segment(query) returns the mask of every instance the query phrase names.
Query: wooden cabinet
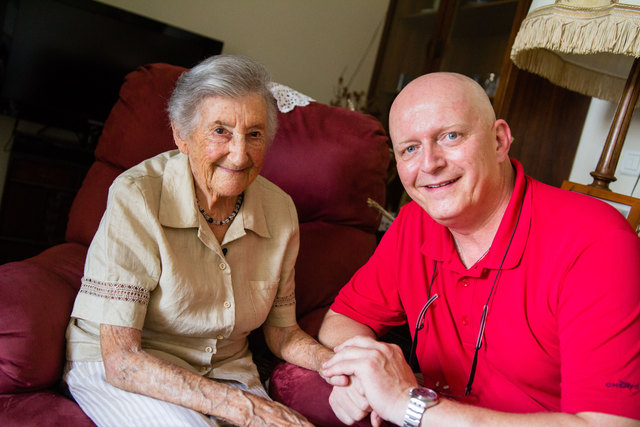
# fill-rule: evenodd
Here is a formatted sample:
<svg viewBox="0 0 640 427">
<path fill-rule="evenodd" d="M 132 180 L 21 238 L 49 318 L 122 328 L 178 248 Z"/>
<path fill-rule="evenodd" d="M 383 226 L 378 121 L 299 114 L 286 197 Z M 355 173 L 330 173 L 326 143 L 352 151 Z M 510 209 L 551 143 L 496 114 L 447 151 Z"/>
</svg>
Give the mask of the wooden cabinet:
<svg viewBox="0 0 640 427">
<path fill-rule="evenodd" d="M 388 128 L 388 111 L 396 95 L 409 81 L 427 72 L 450 71 L 462 73 L 475 79 L 488 90 L 498 117 L 503 118 L 510 124 L 514 138 L 511 155 L 523 163 L 526 173 L 543 182 L 559 187 L 564 179 L 568 179 L 588 107 L 590 98 L 558 87 L 541 78 L 516 68 L 509 57 L 515 35 L 530 6 L 531 0 L 391 0 L 385 27 L 369 92 L 370 111 Z M 393 211 L 402 191 L 400 183 L 390 183 L 388 207 Z M 498 87 L 484 86 L 492 73 Z"/>
<path fill-rule="evenodd" d="M 388 119 L 388 110 L 395 96 L 409 81 L 427 72 L 443 70 L 457 72 L 470 76 L 483 85 L 493 74 L 494 84 L 498 82 L 500 70 L 506 51 L 518 4 L 518 0 L 473 1 L 426 0 L 397 0 L 391 2 L 387 20 L 387 24 L 370 90 L 375 110 L 385 125 Z M 496 86 L 490 91 L 493 96 L 496 91 Z"/>
</svg>

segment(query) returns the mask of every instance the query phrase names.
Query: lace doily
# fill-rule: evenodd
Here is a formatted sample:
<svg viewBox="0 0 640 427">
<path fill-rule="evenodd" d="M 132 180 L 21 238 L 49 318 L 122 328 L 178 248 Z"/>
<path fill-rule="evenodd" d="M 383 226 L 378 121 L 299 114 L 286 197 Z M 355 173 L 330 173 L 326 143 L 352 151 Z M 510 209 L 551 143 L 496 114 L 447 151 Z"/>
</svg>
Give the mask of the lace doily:
<svg viewBox="0 0 640 427">
<path fill-rule="evenodd" d="M 279 83 L 271 82 L 269 85 L 269 89 L 277 102 L 278 109 L 283 113 L 288 113 L 298 106 L 307 106 L 311 102 L 315 100 L 297 91 Z"/>
</svg>

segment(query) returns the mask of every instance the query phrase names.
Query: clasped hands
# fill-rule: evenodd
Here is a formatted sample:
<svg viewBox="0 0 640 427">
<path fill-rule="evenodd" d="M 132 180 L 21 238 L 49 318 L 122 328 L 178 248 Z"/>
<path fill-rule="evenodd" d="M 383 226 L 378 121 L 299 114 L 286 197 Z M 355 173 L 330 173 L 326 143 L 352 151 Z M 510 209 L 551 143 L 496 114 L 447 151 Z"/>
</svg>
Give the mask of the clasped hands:
<svg viewBox="0 0 640 427">
<path fill-rule="evenodd" d="M 336 416 L 345 424 L 353 424 L 370 414 L 371 422 L 374 427 L 379 427 L 384 419 L 401 426 L 409 400 L 408 390 L 417 386 L 417 381 L 401 350 L 397 345 L 379 342 L 370 337 L 358 336 L 350 339 L 335 348 L 335 356 L 322 365 L 321 375 L 334 386 L 329 401 Z"/>
</svg>

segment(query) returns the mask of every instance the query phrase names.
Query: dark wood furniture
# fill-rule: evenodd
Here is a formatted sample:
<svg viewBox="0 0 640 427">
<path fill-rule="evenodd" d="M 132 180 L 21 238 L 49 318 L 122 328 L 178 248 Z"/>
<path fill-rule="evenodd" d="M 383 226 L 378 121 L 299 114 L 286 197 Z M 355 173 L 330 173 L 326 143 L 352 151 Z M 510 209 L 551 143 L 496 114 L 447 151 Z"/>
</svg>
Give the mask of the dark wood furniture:
<svg viewBox="0 0 640 427">
<path fill-rule="evenodd" d="M 509 57 L 515 35 L 531 4 L 531 0 L 456 1 L 432 0 L 391 0 L 387 19 L 369 92 L 371 111 L 387 126 L 389 108 L 395 96 L 408 81 L 424 73 L 436 71 L 455 71 L 474 77 L 482 84 L 490 72 L 500 77 L 496 93 L 492 99 L 497 116 L 506 120 L 511 127 L 514 139 L 510 154 L 522 163 L 527 174 L 545 183 L 559 187 L 569 176 L 591 98 L 554 85 L 542 78 L 515 67 Z M 390 184 L 388 197 L 390 210 L 395 210 L 393 204 L 399 200 L 400 185 L 396 180 Z"/>
<path fill-rule="evenodd" d="M 30 257 L 53 245 L 64 242 L 69 211 L 73 200 L 93 160 L 93 146 L 83 141 L 83 137 L 75 141 L 49 137 L 45 134 L 16 132 L 13 137 L 12 148 L 9 160 L 6 179 L 0 207 L 0 264 Z"/>
</svg>

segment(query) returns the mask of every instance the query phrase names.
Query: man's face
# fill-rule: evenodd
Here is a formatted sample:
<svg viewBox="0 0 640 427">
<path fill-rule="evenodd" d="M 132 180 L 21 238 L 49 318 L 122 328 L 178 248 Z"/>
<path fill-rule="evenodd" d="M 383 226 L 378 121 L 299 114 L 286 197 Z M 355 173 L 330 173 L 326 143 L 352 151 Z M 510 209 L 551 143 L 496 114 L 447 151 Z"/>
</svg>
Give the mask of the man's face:
<svg viewBox="0 0 640 427">
<path fill-rule="evenodd" d="M 255 93 L 238 98 L 208 97 L 200 105 L 200 120 L 198 126 L 191 135 L 182 139 L 174 129 L 174 138 L 180 151 L 188 155 L 191 168 L 197 187 L 208 194 L 224 197 L 234 197 L 243 192 L 255 179 L 261 170 L 267 146 L 266 134 L 267 118 L 267 109 L 264 99 Z"/>
<path fill-rule="evenodd" d="M 491 192 L 500 190 L 500 173 L 498 163 L 506 158 L 496 139 L 496 132 L 504 121 L 495 121 L 474 109 L 471 101 L 467 101 L 463 91 L 459 95 L 445 87 L 437 86 L 429 89 L 427 97 L 423 96 L 424 91 L 418 91 L 417 96 L 410 95 L 396 101 L 390 114 L 390 131 L 397 163 L 398 173 L 407 192 L 433 219 L 446 226 L 464 226 L 474 221 L 474 216 L 483 216 L 497 199 Z"/>
</svg>

